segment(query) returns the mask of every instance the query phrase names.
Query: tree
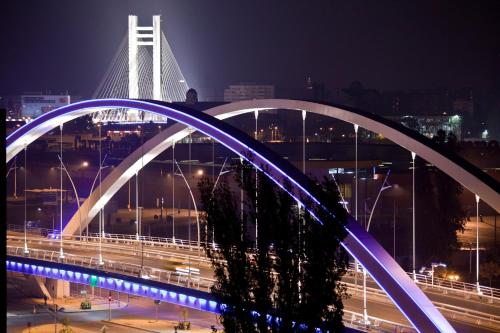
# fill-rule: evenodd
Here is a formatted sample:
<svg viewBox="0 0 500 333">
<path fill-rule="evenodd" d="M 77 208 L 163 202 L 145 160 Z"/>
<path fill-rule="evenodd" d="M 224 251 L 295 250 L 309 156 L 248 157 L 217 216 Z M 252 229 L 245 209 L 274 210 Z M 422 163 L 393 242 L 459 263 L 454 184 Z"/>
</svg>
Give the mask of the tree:
<svg viewBox="0 0 500 333">
<path fill-rule="evenodd" d="M 68 318 L 66 317 L 65 316 L 61 323 L 63 327 L 59 330 L 59 333 L 72 333 L 74 332 L 72 328 L 70 327 L 70 323 Z"/>
<path fill-rule="evenodd" d="M 489 284 L 491 289 L 493 279 L 500 277 L 500 265 L 496 262 L 492 261 L 488 261 L 490 262 L 483 263 L 480 267 L 479 275 L 483 278 L 485 278 L 489 280 Z"/>
<path fill-rule="evenodd" d="M 345 212 L 338 202 L 339 197 L 333 182 L 326 181 L 318 185 L 320 200 L 329 213 L 312 205 L 314 214 L 324 223 L 320 225 L 309 212 L 298 209 L 296 202 L 288 193 L 289 184 L 282 184 L 285 190 L 280 188 L 261 172 L 257 173 L 249 163 L 235 164 L 234 180 L 243 191 L 244 199 L 243 211 L 239 206 L 240 195 L 231 191 L 227 179 L 220 180 L 215 190 L 209 179 L 204 178 L 199 184 L 203 209 L 202 223 L 206 226 L 207 254 L 212 262 L 216 281 L 212 291 L 219 302 L 227 305 L 222 311 L 221 320 L 226 332 L 300 332 L 299 326 L 293 323 L 302 323 L 307 331 L 314 332 L 315 328 L 323 327 L 334 331 L 342 329 L 342 319 L 343 309 L 342 298 L 346 296 L 345 287 L 339 282 L 347 267 L 347 256 L 339 244 L 346 235 L 344 226 L 346 218 Z M 280 319 L 279 326 L 276 320 L 268 322 L 268 314 Z M 258 220 L 257 239 L 252 234 Z M 216 250 L 210 245 L 213 239 L 219 245 Z M 252 314 L 252 310 L 259 314 L 256 319 Z"/>
</svg>

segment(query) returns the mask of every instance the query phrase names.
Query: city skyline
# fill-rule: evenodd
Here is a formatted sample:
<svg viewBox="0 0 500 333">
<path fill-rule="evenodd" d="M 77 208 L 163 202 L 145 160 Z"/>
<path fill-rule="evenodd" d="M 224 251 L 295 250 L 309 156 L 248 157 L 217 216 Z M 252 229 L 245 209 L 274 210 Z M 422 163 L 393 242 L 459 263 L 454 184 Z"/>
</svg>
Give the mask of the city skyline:
<svg viewBox="0 0 500 333">
<path fill-rule="evenodd" d="M 71 94 L 90 97 L 109 65 L 127 29 L 127 15 L 132 14 L 138 15 L 140 24 L 145 25 L 153 14 L 161 14 L 163 29 L 189 85 L 199 91 L 202 99 L 222 100 L 223 89 L 232 84 L 247 82 L 276 85 L 277 96 L 296 96 L 304 87 L 309 76 L 316 82 L 323 82 L 331 91 L 338 91 L 357 79 L 367 87 L 382 90 L 397 90 L 471 87 L 488 91 L 499 87 L 500 56 L 499 29 L 494 19 L 494 2 L 483 1 L 479 4 L 448 2 L 420 2 L 416 4 L 318 2 L 315 6 L 288 1 L 286 6 L 277 2 L 258 2 L 237 5 L 223 1 L 214 6 L 208 2 L 165 2 L 161 1 L 133 2 L 88 2 L 70 5 L 55 0 L 42 3 L 29 2 L 4 5 L 4 18 L 2 22 L 10 33 L 3 36 L 3 45 L 12 45 L 8 52 L 4 52 L 1 71 L 5 79 L 0 85 L 0 94 L 17 94 L 36 91 L 59 93 L 68 90 Z M 29 70 L 23 71 L 18 67 L 21 63 Z M 24 26 L 19 24 L 18 17 L 23 17 Z"/>
</svg>

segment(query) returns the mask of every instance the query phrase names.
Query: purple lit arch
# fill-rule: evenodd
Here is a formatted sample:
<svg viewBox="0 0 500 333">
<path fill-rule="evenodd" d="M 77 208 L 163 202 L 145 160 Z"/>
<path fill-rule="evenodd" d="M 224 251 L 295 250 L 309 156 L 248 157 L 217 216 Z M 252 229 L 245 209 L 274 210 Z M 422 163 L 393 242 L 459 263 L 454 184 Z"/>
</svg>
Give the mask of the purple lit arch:
<svg viewBox="0 0 500 333">
<path fill-rule="evenodd" d="M 101 109 L 118 108 L 128 108 L 151 112 L 165 116 L 212 137 L 237 154 L 251 153 L 254 158 L 253 164 L 259 168 L 263 165 L 269 168 L 268 176 L 278 184 L 287 179 L 293 186 L 293 194 L 296 199 L 302 196 L 310 198 L 313 202 L 317 202 L 311 184 L 306 176 L 264 146 L 219 120 L 207 114 L 186 109 L 180 106 L 160 102 L 118 99 L 86 101 L 69 105 L 45 114 L 19 129 L 7 138 L 7 161 L 41 135 L 65 122 L 75 118 Z M 455 332 L 452 327 L 408 276 L 391 257 L 353 218 L 349 217 L 347 228 L 348 236 L 342 244 L 350 254 L 359 260 L 417 330 L 423 332 Z M 450 161 L 446 156 L 442 161 L 420 147 L 424 146 L 428 150 L 432 150 L 408 134 L 395 129 L 386 123 L 377 122 L 368 114 L 357 113 L 350 110 L 343 110 L 337 107 L 308 102 L 279 100 L 263 100 L 261 105 L 256 101 L 227 104 L 220 107 L 217 111 L 228 114 L 232 108 L 233 115 L 261 109 L 279 108 L 297 110 L 305 110 L 322 114 L 337 113 L 337 118 L 357 124 L 372 131 L 378 132 L 415 152 L 437 166 Z M 142 165 L 140 159 L 125 170 L 114 170 L 122 173 L 121 180 L 130 178 Z M 474 186 L 493 199 L 499 197 L 498 191 L 480 181 L 484 186 Z M 162 151 L 155 150 L 154 146 L 145 147 L 144 165 Z M 101 208 L 112 195 L 107 192 L 92 206 Z M 455 169 L 449 172 L 451 176 L 458 169 L 463 169 L 462 174 L 468 174 L 473 177 L 477 176 L 452 161 Z M 173 132 L 175 142 L 184 136 L 181 132 Z M 102 184 L 103 188 L 116 184 L 106 180 Z M 177 131 L 182 130 L 182 124 L 175 124 L 171 129 L 177 126 Z M 394 133 L 406 138 L 402 143 Z M 310 209 L 306 203 L 300 203 Z M 435 151 L 435 155 L 443 155 Z"/>
</svg>

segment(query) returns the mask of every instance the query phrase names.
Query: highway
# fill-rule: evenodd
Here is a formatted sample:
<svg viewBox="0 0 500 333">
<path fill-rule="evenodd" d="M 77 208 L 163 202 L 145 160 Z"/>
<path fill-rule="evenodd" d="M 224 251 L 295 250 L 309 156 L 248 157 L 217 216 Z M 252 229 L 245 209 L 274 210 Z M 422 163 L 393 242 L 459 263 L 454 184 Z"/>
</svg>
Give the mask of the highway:
<svg viewBox="0 0 500 333">
<path fill-rule="evenodd" d="M 102 242 L 102 252 L 105 261 L 146 267 L 159 271 L 163 270 L 175 272 L 176 267 L 192 266 L 200 269 L 200 277 L 206 281 L 210 281 L 213 277 L 209 260 L 205 257 L 202 251 L 199 256 L 197 251 L 190 247 L 173 246 L 169 247 L 153 246 L 134 241 L 124 243 L 107 241 Z M 441 288 L 429 286 L 423 290 L 431 300 L 459 332 L 494 332 L 500 330 L 500 299 L 493 299 L 493 303 L 489 303 L 492 299 L 473 297 L 466 293 L 453 291 Z M 368 292 L 367 309 L 370 316 L 382 319 L 403 326 L 411 326 L 403 315 L 394 305 L 384 292 L 370 278 L 367 282 Z M 362 313 L 362 275 L 358 275 L 356 289 L 354 275 L 352 269 L 342 280 L 347 285 L 350 296 L 343 301 L 347 312 L 344 317 L 345 321 L 357 321 L 361 318 L 351 313 Z M 98 258 L 99 243 L 64 239 L 64 252 L 68 255 Z M 34 235 L 29 235 L 28 248 L 58 252 L 60 240 Z M 7 247 L 22 247 L 24 239 L 23 235 L 17 232 L 9 231 L 7 237 Z M 208 289 L 206 283 L 201 283 L 196 287 Z M 155 271 L 150 270 L 152 278 Z"/>
</svg>

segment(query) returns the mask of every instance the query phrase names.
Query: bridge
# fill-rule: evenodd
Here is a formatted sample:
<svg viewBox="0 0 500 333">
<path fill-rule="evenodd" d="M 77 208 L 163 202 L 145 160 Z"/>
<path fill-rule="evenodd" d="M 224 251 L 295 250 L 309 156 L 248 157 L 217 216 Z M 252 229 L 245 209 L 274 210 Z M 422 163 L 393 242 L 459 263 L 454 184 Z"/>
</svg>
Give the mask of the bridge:
<svg viewBox="0 0 500 333">
<path fill-rule="evenodd" d="M 213 116 L 221 119 L 248 112 L 254 112 L 257 121 L 258 111 L 276 108 L 303 111 L 303 120 L 307 111 L 331 116 L 353 123 L 383 135 L 422 157 L 447 173 L 499 212 L 500 198 L 497 183 L 481 171 L 460 158 L 442 150 L 424 138 L 400 126 L 370 114 L 347 108 L 300 101 L 274 100 L 249 101 L 227 104 L 204 113 L 194 112 L 178 105 L 151 101 L 116 99 L 105 99 L 76 103 L 45 114 L 19 129 L 7 138 L 7 162 L 29 144 L 48 131 L 76 117 L 104 109 L 117 108 L 127 108 L 156 113 L 178 122 L 149 141 L 123 161 L 95 190 L 65 227 L 62 238 L 77 237 L 74 241 L 88 244 L 92 238 L 83 238 L 81 232 L 118 189 L 152 159 L 171 144 L 178 141 L 194 128 L 215 139 L 235 153 L 243 157 L 250 151 L 254 157 L 253 163 L 256 168 L 268 167 L 268 175 L 280 186 L 285 179 L 294 185 L 290 194 L 308 210 L 308 205 L 300 200 L 301 195 L 317 202 L 315 187 L 306 176 L 261 144 L 247 137 Z M 347 226 L 348 236 L 343 244 L 344 248 L 366 268 L 377 285 L 383 289 L 408 321 L 419 332 L 451 332 L 455 330 L 440 313 L 453 311 L 460 312 L 460 308 L 444 310 L 442 305 L 436 308 L 426 295 L 377 242 L 351 216 Z M 62 278 L 60 271 L 67 272 L 69 264 L 70 252 L 67 245 L 63 256 L 61 247 L 59 257 L 50 259 L 47 251 L 54 251 L 49 248 L 35 250 L 28 246 L 28 239 L 24 237 L 24 248 L 29 250 L 24 256 L 18 250 L 22 247 L 9 246 L 8 269 L 34 274 L 41 271 Z M 210 286 L 210 276 L 199 276 L 197 288 L 189 276 L 184 288 L 189 288 L 189 293 L 184 289 L 172 289 L 170 283 L 174 272 L 165 272 L 164 276 L 168 276 L 165 289 L 161 289 L 159 285 L 148 286 L 145 290 L 155 289 L 154 297 L 163 296 L 161 291 L 171 289 L 175 293 L 187 296 L 182 300 L 207 310 L 217 311 L 217 305 L 210 302 L 210 296 L 197 289 Z M 113 276 L 116 272 L 105 270 L 110 280 L 108 288 L 123 288 L 113 281 L 122 279 L 123 275 Z M 78 261 L 73 257 L 73 266 L 92 265 L 92 257 Z M 106 261 L 101 265 L 94 261 L 98 268 L 114 266 L 113 262 Z M 484 296 L 483 287 L 476 285 L 476 295 Z M 129 272 L 132 277 L 136 272 L 122 267 L 122 273 Z M 489 297 L 495 305 L 495 292 L 491 291 Z M 154 279 L 143 278 L 142 283 L 153 283 Z M 151 276 L 155 276 L 153 270 L 162 269 L 154 266 L 150 267 Z M 105 276 L 98 283 L 109 283 Z M 475 293 L 465 288 L 464 293 L 470 295 Z M 479 311 L 470 316 L 481 317 Z M 178 288 L 181 278 L 177 273 Z M 495 322 L 498 318 L 490 317 L 490 321 Z M 75 279 L 77 275 L 73 275 L 67 279 Z M 29 241 L 33 242 L 37 239 L 30 237 Z M 38 238 L 39 246 L 44 242 Z M 117 262 L 127 262 L 123 258 Z M 87 270 L 87 278 L 92 275 Z M 53 259 L 58 262 L 54 267 Z M 134 280 L 137 285 L 141 281 Z"/>
</svg>

